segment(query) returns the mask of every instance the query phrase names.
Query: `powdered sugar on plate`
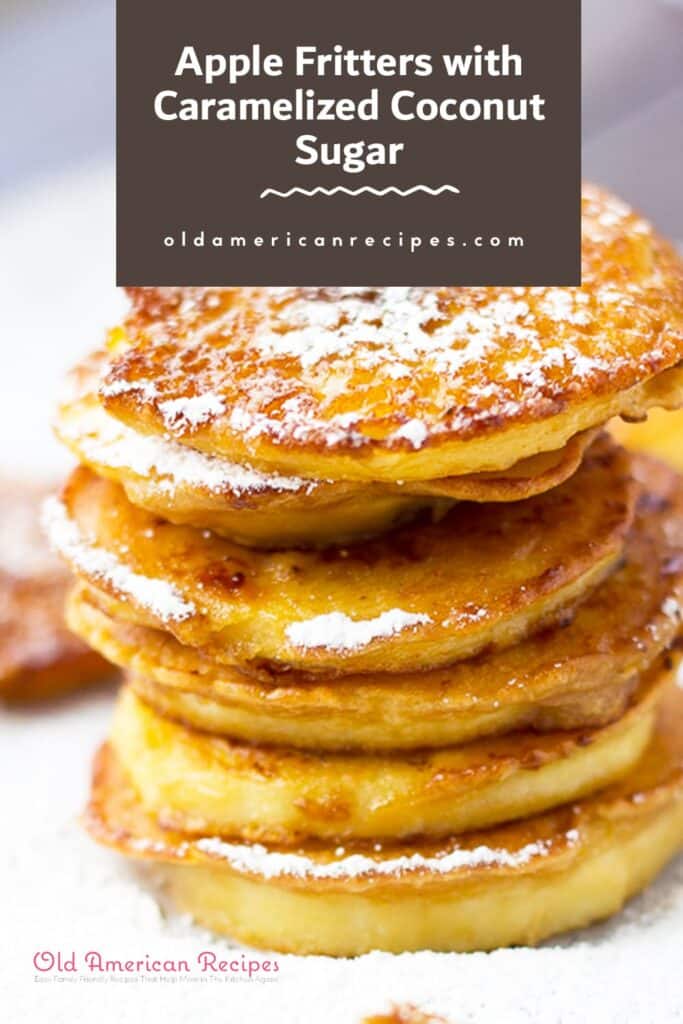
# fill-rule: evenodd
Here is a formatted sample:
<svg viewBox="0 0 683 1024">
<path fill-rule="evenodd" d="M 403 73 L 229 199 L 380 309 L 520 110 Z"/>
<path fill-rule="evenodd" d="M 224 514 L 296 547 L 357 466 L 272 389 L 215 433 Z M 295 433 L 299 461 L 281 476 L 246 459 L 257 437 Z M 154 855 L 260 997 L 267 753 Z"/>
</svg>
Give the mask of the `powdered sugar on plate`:
<svg viewBox="0 0 683 1024">
<path fill-rule="evenodd" d="M 126 598 L 130 598 L 160 618 L 163 622 L 182 621 L 196 612 L 195 605 L 183 597 L 174 586 L 165 581 L 144 576 L 129 569 L 113 554 L 82 535 L 78 526 L 69 515 L 65 505 L 60 499 L 53 497 L 45 501 L 42 520 L 45 531 L 52 545 L 77 570 L 88 576 L 103 580 Z"/>
<path fill-rule="evenodd" d="M 157 871 L 98 846 L 82 832 L 77 819 L 85 794 L 87 752 L 93 750 L 109 726 L 113 697 L 100 690 L 62 703 L 50 711 L 24 710 L 0 716 L 0 753 L 3 777 L 11 780 L 4 795 L 7 816 L 13 823 L 12 838 L 0 850 L 0 898 L 13 927 L 4 929 L 3 961 L 5 965 L 4 1006 L 12 1021 L 30 1024 L 45 1017 L 47 991 L 52 1021 L 98 1020 L 105 1024 L 137 1024 L 141 1018 L 178 1024 L 197 1019 L 206 1024 L 225 1024 L 226 1016 L 243 1024 L 305 1024 L 318 1019 L 330 1024 L 359 1024 L 368 1014 L 388 1012 L 393 1003 L 409 1003 L 443 1014 L 451 1024 L 581 1024 L 589 1020 L 607 1024 L 671 1024 L 680 1018 L 680 937 L 683 926 L 683 859 L 674 864 L 612 920 L 533 948 L 520 947 L 487 953 L 371 953 L 353 959 L 261 953 L 210 934 L 174 909 L 169 894 L 157 883 Z M 195 975 L 146 976 L 133 974 L 112 978 L 87 972 L 83 958 L 90 949 L 120 960 L 188 958 Z M 240 982 L 196 970 L 198 956 L 209 949 L 221 959 L 276 959 L 279 967 L 274 984 Z M 74 951 L 79 971 L 71 977 L 57 975 L 53 983 L 35 984 L 31 960 L 38 950 Z M 31 771 L 15 772 L 19 763 L 32 765 Z"/>
<path fill-rule="evenodd" d="M 431 617 L 423 613 L 412 613 L 395 608 L 387 611 L 372 619 L 364 620 L 354 620 L 340 612 L 332 612 L 290 624 L 285 631 L 288 640 L 297 647 L 306 649 L 323 647 L 327 649 L 340 651 L 357 650 L 367 645 L 377 638 L 389 637 L 405 629 L 418 625 L 425 625 L 432 622 Z"/>
</svg>

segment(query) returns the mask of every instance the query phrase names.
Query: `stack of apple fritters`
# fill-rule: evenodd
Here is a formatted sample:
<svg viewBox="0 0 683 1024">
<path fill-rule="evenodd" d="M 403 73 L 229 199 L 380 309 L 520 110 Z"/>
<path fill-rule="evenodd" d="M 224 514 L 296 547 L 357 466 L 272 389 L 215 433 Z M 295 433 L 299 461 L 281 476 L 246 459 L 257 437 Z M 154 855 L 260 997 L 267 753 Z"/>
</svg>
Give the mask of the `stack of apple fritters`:
<svg viewBox="0 0 683 1024">
<path fill-rule="evenodd" d="M 609 914 L 651 878 L 683 841 L 683 697 L 672 682 L 683 595 L 683 481 L 671 469 L 620 448 L 601 428 L 613 416 L 635 417 L 683 403 L 683 270 L 676 254 L 619 200 L 587 186 L 583 201 L 583 283 L 582 288 L 132 289 L 130 314 L 101 350 L 76 369 L 58 415 L 57 432 L 82 463 L 45 512 L 50 536 L 79 576 L 69 604 L 69 624 L 95 648 L 127 671 L 109 742 L 98 753 L 86 825 L 94 837 L 130 855 L 157 860 L 177 903 L 211 928 L 269 948 L 350 956 L 370 949 L 483 949 L 540 939 Z"/>
</svg>

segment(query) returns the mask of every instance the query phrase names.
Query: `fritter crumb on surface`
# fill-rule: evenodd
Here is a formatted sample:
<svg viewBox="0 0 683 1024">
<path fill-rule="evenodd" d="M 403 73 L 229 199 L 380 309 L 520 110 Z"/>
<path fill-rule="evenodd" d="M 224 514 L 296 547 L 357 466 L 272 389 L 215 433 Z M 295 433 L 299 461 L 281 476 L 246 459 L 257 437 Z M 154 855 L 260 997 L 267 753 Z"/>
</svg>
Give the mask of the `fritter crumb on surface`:
<svg viewBox="0 0 683 1024">
<path fill-rule="evenodd" d="M 410 1002 L 401 1004 L 394 1004 L 389 1012 L 385 1014 L 373 1015 L 362 1019 L 361 1024 L 452 1024 L 442 1015 L 425 1011 Z"/>
</svg>

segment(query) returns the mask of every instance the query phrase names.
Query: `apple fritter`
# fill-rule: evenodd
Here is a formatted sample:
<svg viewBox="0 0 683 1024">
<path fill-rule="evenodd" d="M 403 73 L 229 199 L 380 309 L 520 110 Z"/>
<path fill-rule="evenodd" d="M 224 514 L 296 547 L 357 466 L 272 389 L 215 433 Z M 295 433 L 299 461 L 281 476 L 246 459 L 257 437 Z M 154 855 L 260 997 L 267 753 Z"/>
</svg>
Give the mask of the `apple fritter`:
<svg viewBox="0 0 683 1024">
<path fill-rule="evenodd" d="M 570 623 L 545 630 L 514 647 L 431 671 L 320 677 L 294 670 L 284 673 L 262 667 L 257 676 L 219 663 L 205 651 L 182 646 L 168 632 L 137 626 L 109 615 L 101 607 L 101 595 L 80 585 L 71 596 L 66 613 L 72 628 L 97 650 L 132 673 L 134 690 L 163 714 L 197 728 L 251 742 L 330 750 L 389 750 L 452 745 L 488 735 L 525 728 L 541 731 L 602 726 L 623 713 L 637 680 L 674 643 L 679 632 L 683 602 L 683 485 L 678 475 L 657 462 L 638 457 L 635 466 L 643 491 L 619 567 L 582 602 Z"/>
<path fill-rule="evenodd" d="M 596 652 L 581 648 L 573 659 L 561 643 L 554 650 L 560 660 L 553 660 L 552 637 L 562 639 L 566 630 L 560 627 L 543 635 L 543 653 L 528 641 L 510 662 L 506 656 L 517 649 L 463 662 L 450 668 L 394 675 L 381 673 L 343 677 L 312 677 L 295 671 L 260 679 L 228 666 L 222 666 L 200 652 L 181 645 L 169 634 L 113 619 L 98 607 L 95 595 L 79 588 L 68 599 L 68 618 L 72 628 L 117 664 L 134 671 L 129 683 L 138 695 L 166 717 L 203 731 L 251 742 L 291 746 L 300 749 L 380 751 L 451 745 L 524 728 L 540 732 L 604 725 L 622 715 L 634 691 L 638 673 L 675 629 L 661 611 L 651 620 L 656 640 L 637 648 L 626 631 L 609 649 Z M 649 638 L 641 622 L 636 627 L 638 635 Z M 598 608 L 594 605 L 593 623 L 598 621 Z"/>
<path fill-rule="evenodd" d="M 45 488 L 24 482 L 1 480 L 0 489 L 0 699 L 16 702 L 48 699 L 100 679 L 111 671 L 111 667 L 67 628 L 64 619 L 64 603 L 69 584 L 69 574 L 62 563 L 50 550 L 39 528 L 39 508 L 46 495 Z"/>
<path fill-rule="evenodd" d="M 131 502 L 174 523 L 207 528 L 240 544 L 270 548 L 298 546 L 316 547 L 363 538 L 386 531 L 427 508 L 437 520 L 455 500 L 486 501 L 514 501 L 537 495 L 561 483 L 573 474 L 597 431 L 586 431 L 570 439 L 562 449 L 533 456 L 503 472 L 474 474 L 431 481 L 371 482 L 316 480 L 263 472 L 191 448 L 170 438 L 138 433 L 104 411 L 94 392 L 90 362 L 74 371 L 75 392 L 61 404 L 56 417 L 56 432 L 80 462 L 98 474 L 121 484 Z"/>
<path fill-rule="evenodd" d="M 644 887 L 683 845 L 683 693 L 675 686 L 666 695 L 653 741 L 632 773 L 624 780 L 591 797 L 525 820 L 450 839 L 408 841 L 398 844 L 346 843 L 343 847 L 310 842 L 293 851 L 276 846 L 229 842 L 214 836 L 195 837 L 161 828 L 151 815 L 145 813 L 110 747 L 104 747 L 97 758 L 86 825 L 92 837 L 127 855 L 157 862 L 176 905 L 203 925 L 253 945 L 287 952 L 353 956 L 375 949 L 399 952 L 421 949 L 467 951 L 534 943 L 552 935 L 580 927 L 617 912 L 627 899 Z"/>
<path fill-rule="evenodd" d="M 570 288 L 521 287 L 279 288 L 131 288 L 132 311 L 110 337 L 111 359 L 100 393 L 106 409 L 141 433 L 168 434 L 201 450 L 262 469 L 318 479 L 425 480 L 506 468 L 531 455 L 561 448 L 572 436 L 619 414 L 637 415 L 658 404 L 677 406 L 683 398 L 683 372 L 673 369 L 683 360 L 683 264 L 678 254 L 623 202 L 587 184 L 582 201 L 582 287 Z"/>
<path fill-rule="evenodd" d="M 580 798 L 622 778 L 635 766 L 652 736 L 658 700 L 673 674 L 658 664 L 644 679 L 631 707 L 618 721 L 598 729 L 538 734 L 519 732 L 458 747 L 379 755 L 313 753 L 278 747 L 259 747 L 201 733 L 162 717 L 126 686 L 120 694 L 110 738 L 113 750 L 146 811 L 164 826 L 184 832 L 293 846 L 307 838 L 343 841 L 350 839 L 391 839 L 459 834 L 522 818 Z"/>
<path fill-rule="evenodd" d="M 525 502 L 496 505 L 457 504 L 437 523 L 429 520 L 392 531 L 376 540 L 318 551 L 258 551 L 237 546 L 206 531 L 170 524 L 129 503 L 122 488 L 82 467 L 74 472 L 49 511 L 47 525 L 54 543 L 80 576 L 107 599 L 115 616 L 137 624 L 166 629 L 185 645 L 204 648 L 222 663 L 249 666 L 264 664 L 324 672 L 399 671 L 435 667 L 469 657 L 486 648 L 510 646 L 563 615 L 603 579 L 620 559 L 633 516 L 638 488 L 629 456 L 605 437 L 593 446 L 576 474 L 563 485 Z"/>
</svg>

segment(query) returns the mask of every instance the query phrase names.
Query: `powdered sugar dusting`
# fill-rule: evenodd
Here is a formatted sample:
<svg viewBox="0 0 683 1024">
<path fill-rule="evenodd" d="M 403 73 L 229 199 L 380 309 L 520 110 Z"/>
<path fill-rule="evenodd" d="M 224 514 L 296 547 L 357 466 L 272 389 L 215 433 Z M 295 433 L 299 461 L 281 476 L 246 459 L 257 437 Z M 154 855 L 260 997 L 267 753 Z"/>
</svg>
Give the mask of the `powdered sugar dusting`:
<svg viewBox="0 0 683 1024">
<path fill-rule="evenodd" d="M 108 415 L 102 408 L 96 406 L 79 413 L 70 421 L 65 418 L 60 424 L 60 430 L 65 439 L 73 441 L 86 459 L 108 468 L 128 470 L 147 479 L 152 473 L 158 476 L 157 485 L 163 492 L 172 493 L 178 486 L 188 486 L 207 490 L 217 494 L 229 492 L 237 495 L 267 491 L 280 492 L 313 492 L 318 482 L 295 477 L 263 473 L 248 466 L 232 463 L 227 460 L 207 455 L 189 447 L 159 436 L 140 434 Z"/>
<path fill-rule="evenodd" d="M 476 623 L 485 620 L 491 613 L 487 607 L 469 604 L 462 609 L 456 612 L 451 613 L 443 622 L 443 626 L 450 627 L 456 625 L 460 627 L 464 626 L 470 623 Z"/>
<path fill-rule="evenodd" d="M 260 844 L 231 844 L 215 836 L 196 840 L 194 844 L 202 852 L 228 861 L 232 868 L 241 872 L 256 874 L 264 878 L 283 876 L 316 879 L 355 878 L 368 875 L 397 876 L 418 872 L 427 872 L 435 874 L 447 874 L 461 870 L 491 867 L 519 868 L 539 857 L 546 857 L 552 849 L 552 841 L 543 839 L 529 843 L 515 851 L 482 845 L 469 849 L 457 847 L 448 851 L 429 856 L 418 853 L 384 858 L 375 858 L 360 854 L 342 855 L 331 861 L 315 860 L 303 854 L 271 850 Z M 577 830 L 569 830 L 563 839 L 572 846 L 580 840 Z"/>
<path fill-rule="evenodd" d="M 391 441 L 403 440 L 407 440 L 414 449 L 420 449 L 429 435 L 428 427 L 420 420 L 413 418 L 393 433 L 391 437 Z"/>
<path fill-rule="evenodd" d="M 169 428 L 182 430 L 188 427 L 193 428 L 213 418 L 221 415 L 225 410 L 225 405 L 219 396 L 211 393 L 206 393 L 186 398 L 173 399 L 160 402 L 158 406 L 165 423 Z"/>
<path fill-rule="evenodd" d="M 356 414 L 336 414 L 325 420 L 311 420 L 310 414 L 306 410 L 306 401 L 294 395 L 282 404 L 280 416 L 276 416 L 245 405 L 237 405 L 233 407 L 227 423 L 231 429 L 249 439 L 267 435 L 277 442 L 290 438 L 305 441 L 313 426 L 317 436 L 321 436 L 327 447 L 334 447 L 337 443 L 359 447 L 367 440 L 353 426 L 361 417 Z"/>
<path fill-rule="evenodd" d="M 354 620 L 340 612 L 333 612 L 290 624 L 285 631 L 288 640 L 296 646 L 302 648 L 323 648 L 340 651 L 360 649 L 378 638 L 391 636 L 407 628 L 431 623 L 431 617 L 423 613 L 412 613 L 393 608 L 370 620 Z"/>
<path fill-rule="evenodd" d="M 662 605 L 662 612 L 670 619 L 675 622 L 679 623 L 683 622 L 683 610 L 677 599 L 669 595 L 664 601 Z"/>
<path fill-rule="evenodd" d="M 151 402 L 158 397 L 158 391 L 154 382 L 149 380 L 137 380 L 131 381 L 123 379 L 118 379 L 113 381 L 102 383 L 100 387 L 101 392 L 104 396 L 113 397 L 129 393 L 135 393 L 140 398 L 145 401 Z"/>
<path fill-rule="evenodd" d="M 134 572 L 117 559 L 115 555 L 84 537 L 62 501 L 53 496 L 45 502 L 42 519 L 43 526 L 52 545 L 75 568 L 88 576 L 104 580 L 126 597 L 130 597 L 165 622 L 182 621 L 196 612 L 194 603 L 184 599 L 175 587 L 163 580 L 153 579 Z"/>
<path fill-rule="evenodd" d="M 439 372 L 456 373 L 464 364 L 484 357 L 505 335 L 521 342 L 532 342 L 537 335 L 533 325 L 524 322 L 530 311 L 527 303 L 514 295 L 496 294 L 476 309 L 465 309 L 454 316 L 446 316 L 439 302 L 439 290 L 413 287 L 392 287 L 383 289 L 325 289 L 322 294 L 311 294 L 305 289 L 276 289 L 276 296 L 282 304 L 255 330 L 252 343 L 256 349 L 269 356 L 289 355 L 297 359 L 305 370 L 330 357 L 353 355 L 359 367 L 373 369 L 389 364 L 407 371 L 424 357 L 428 357 Z M 454 347 L 453 342 L 461 336 L 464 340 L 463 346 Z"/>
<path fill-rule="evenodd" d="M 581 287 L 397 287 L 229 289 L 174 289 L 172 294 L 138 296 L 142 317 L 134 311 L 126 325 L 133 347 L 115 358 L 103 394 L 129 387 L 136 402 L 148 401 L 140 380 L 155 381 L 159 394 L 149 400 L 168 429 L 191 432 L 219 420 L 216 431 L 236 435 L 247 450 L 263 437 L 273 444 L 312 445 L 334 449 L 423 447 L 430 439 L 450 436 L 465 440 L 519 421 L 539 421 L 564 411 L 570 403 L 626 392 L 683 358 L 683 280 L 678 262 L 628 206 L 588 186 L 583 192 L 583 259 Z M 188 380 L 195 395 L 187 399 Z M 620 274 L 613 273 L 617 253 Z"/>
</svg>

